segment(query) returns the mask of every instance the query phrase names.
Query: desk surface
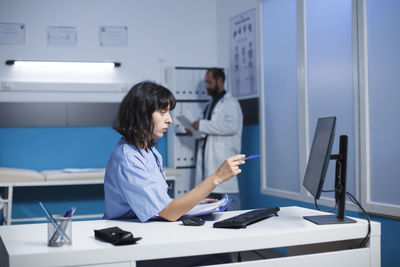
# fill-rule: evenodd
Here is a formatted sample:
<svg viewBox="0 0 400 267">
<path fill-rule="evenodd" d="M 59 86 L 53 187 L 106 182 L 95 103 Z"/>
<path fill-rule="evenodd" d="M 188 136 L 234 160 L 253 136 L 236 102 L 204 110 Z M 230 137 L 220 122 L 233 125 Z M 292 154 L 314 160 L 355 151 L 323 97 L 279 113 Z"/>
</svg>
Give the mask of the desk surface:
<svg viewBox="0 0 400 267">
<path fill-rule="evenodd" d="M 335 225 L 316 225 L 304 219 L 303 215 L 320 215 L 319 211 L 297 207 L 282 207 L 278 217 L 273 217 L 249 226 L 245 229 L 219 229 L 211 227 L 214 222 L 244 212 L 240 211 L 218 213 L 213 215 L 214 221 L 207 221 L 202 227 L 184 226 L 180 221 L 174 222 L 167 222 L 159 221 L 144 223 L 122 221 L 104 220 L 72 222 L 72 245 L 59 248 L 52 248 L 46 246 L 47 232 L 47 223 L 35 224 L 0 226 L 0 235 L 4 245 L 0 244 L 0 264 L 8 252 L 10 266 L 66 266 L 90 264 L 113 263 L 151 259 L 218 253 L 223 252 L 241 251 L 264 248 L 285 247 L 362 238 L 367 234 L 367 221 L 356 219 L 358 223 Z M 132 232 L 135 237 L 142 237 L 138 244 L 125 246 L 116 246 L 96 240 L 94 236 L 94 229 L 100 229 L 117 226 L 124 230 Z M 371 222 L 372 231 L 371 236 L 380 238 L 380 223 Z"/>
</svg>

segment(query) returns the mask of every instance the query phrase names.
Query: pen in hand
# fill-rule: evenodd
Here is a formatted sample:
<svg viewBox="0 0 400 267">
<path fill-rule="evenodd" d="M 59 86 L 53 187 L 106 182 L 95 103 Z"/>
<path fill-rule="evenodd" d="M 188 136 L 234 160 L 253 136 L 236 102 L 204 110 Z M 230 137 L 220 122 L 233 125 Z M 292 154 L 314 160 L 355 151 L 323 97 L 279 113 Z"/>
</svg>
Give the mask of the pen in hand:
<svg viewBox="0 0 400 267">
<path fill-rule="evenodd" d="M 262 156 L 259 154 L 253 154 L 255 155 L 251 155 L 244 158 L 238 160 L 244 161 L 257 158 L 259 158 Z"/>
</svg>

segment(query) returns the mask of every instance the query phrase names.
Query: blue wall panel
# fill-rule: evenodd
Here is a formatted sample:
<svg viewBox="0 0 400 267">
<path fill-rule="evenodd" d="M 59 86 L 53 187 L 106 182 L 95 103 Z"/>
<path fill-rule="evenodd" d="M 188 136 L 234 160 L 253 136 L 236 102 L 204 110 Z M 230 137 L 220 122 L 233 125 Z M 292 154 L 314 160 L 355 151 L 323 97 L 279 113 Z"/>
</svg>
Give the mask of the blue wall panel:
<svg viewBox="0 0 400 267">
<path fill-rule="evenodd" d="M 107 163 L 108 157 L 120 137 L 120 135 L 110 127 L 39 127 L 37 128 L 0 128 L 0 165 L 4 167 L 11 167 L 33 169 L 39 171 L 49 169 L 78 168 L 104 168 Z"/>
<path fill-rule="evenodd" d="M 0 128 L 0 166 L 5 167 L 10 167 L 32 169 L 39 171 L 50 169 L 77 168 L 105 168 L 110 154 L 121 136 L 114 130 L 110 127 L 40 127 L 36 128 Z M 163 156 L 165 166 L 167 165 L 166 158 L 166 138 L 164 137 L 158 141 L 158 149 Z"/>
</svg>

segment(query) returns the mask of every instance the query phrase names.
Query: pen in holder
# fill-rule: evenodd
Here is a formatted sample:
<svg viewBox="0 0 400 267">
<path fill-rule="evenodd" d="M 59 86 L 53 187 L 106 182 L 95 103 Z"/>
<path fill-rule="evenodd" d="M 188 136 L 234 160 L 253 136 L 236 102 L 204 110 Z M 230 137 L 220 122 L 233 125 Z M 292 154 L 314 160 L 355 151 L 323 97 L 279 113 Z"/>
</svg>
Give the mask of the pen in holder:
<svg viewBox="0 0 400 267">
<path fill-rule="evenodd" d="M 53 246 L 72 245 L 72 222 L 71 224 L 72 219 L 72 215 L 76 208 L 71 208 L 71 211 L 67 211 L 68 216 L 64 215 L 64 217 L 58 216 L 53 217 L 52 215 L 41 201 L 39 205 L 44 212 L 48 221 L 48 246 Z"/>
<path fill-rule="evenodd" d="M 54 214 L 53 219 L 54 221 L 58 227 L 63 236 L 61 235 L 54 225 L 50 222 L 48 222 L 48 246 L 53 247 L 59 247 L 65 245 L 71 245 L 72 243 L 72 217 L 66 217 L 55 215 Z"/>
</svg>

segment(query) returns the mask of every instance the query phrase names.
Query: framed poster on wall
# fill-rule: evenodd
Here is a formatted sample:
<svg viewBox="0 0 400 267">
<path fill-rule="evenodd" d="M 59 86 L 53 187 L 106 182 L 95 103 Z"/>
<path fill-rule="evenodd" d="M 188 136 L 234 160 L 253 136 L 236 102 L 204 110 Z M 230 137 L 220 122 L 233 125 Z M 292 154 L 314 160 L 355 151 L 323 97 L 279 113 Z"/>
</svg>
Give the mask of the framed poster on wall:
<svg viewBox="0 0 400 267">
<path fill-rule="evenodd" d="M 256 8 L 244 12 L 230 19 L 230 66 L 229 70 L 230 90 L 235 97 L 239 98 L 247 98 L 258 97 L 258 77 L 256 57 L 257 50 L 256 45 Z"/>
</svg>

